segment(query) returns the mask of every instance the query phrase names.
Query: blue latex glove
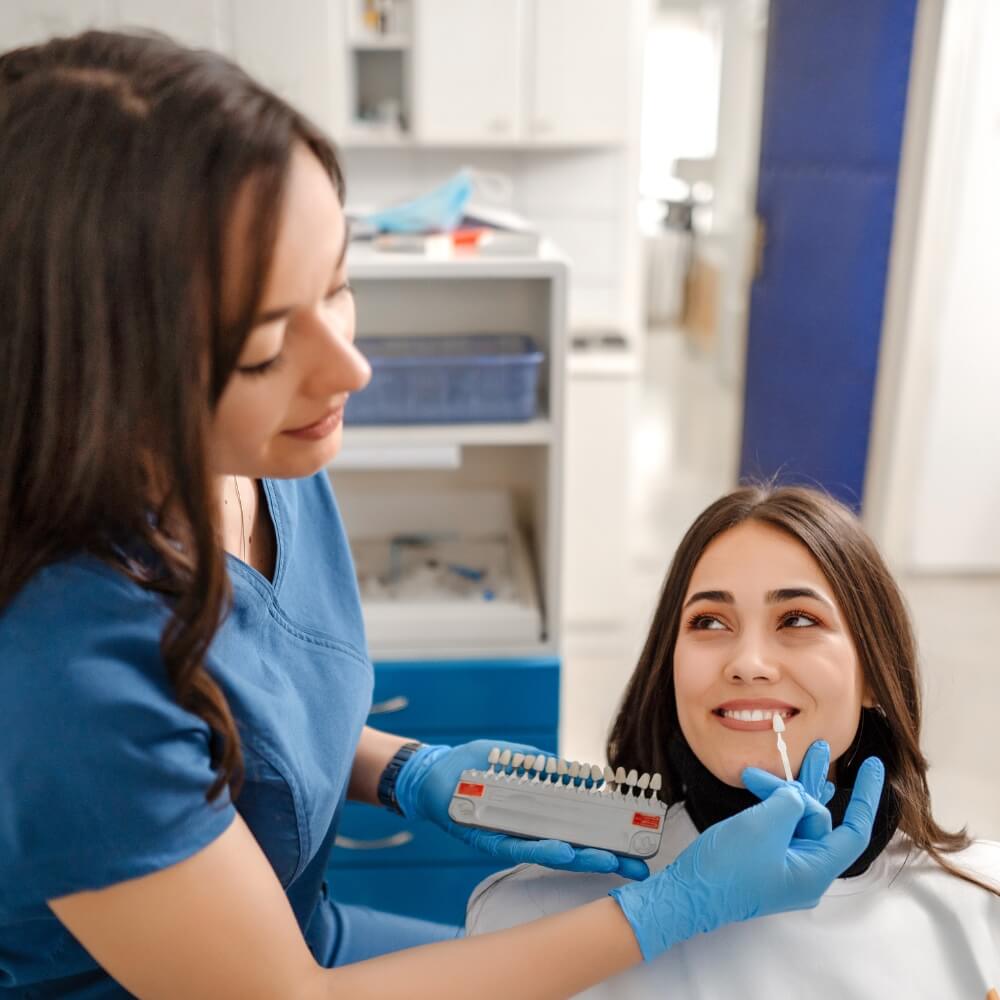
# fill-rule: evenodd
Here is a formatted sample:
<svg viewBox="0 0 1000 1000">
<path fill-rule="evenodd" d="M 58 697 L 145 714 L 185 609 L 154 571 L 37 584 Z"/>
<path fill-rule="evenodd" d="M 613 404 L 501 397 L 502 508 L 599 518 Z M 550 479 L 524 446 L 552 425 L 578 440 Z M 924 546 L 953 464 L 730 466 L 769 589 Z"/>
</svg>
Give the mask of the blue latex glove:
<svg viewBox="0 0 1000 1000">
<path fill-rule="evenodd" d="M 827 780 L 830 758 L 829 744 L 821 740 L 813 743 L 808 749 L 801 766 L 798 779 L 794 784 L 806 793 L 806 811 L 795 830 L 795 838 L 819 840 L 832 830 L 832 819 L 826 808 L 814 808 L 818 803 L 825 807 L 835 793 L 835 786 Z M 756 768 L 748 767 L 743 770 L 741 777 L 745 787 L 762 800 L 786 782 L 771 773 Z"/>
<path fill-rule="evenodd" d="M 876 757 L 862 763 L 843 824 L 817 840 L 796 838 L 795 831 L 807 810 L 806 794 L 795 784 L 781 781 L 766 800 L 705 830 L 669 867 L 641 883 L 626 884 L 611 891 L 635 933 L 644 958 L 652 959 L 679 942 L 729 923 L 778 912 L 815 906 L 832 881 L 862 853 L 870 838 L 884 780 L 884 767 Z M 823 806 L 808 804 L 812 811 Z"/>
<path fill-rule="evenodd" d="M 577 848 L 560 840 L 529 840 L 456 824 L 448 816 L 448 807 L 462 771 L 466 769 L 486 769 L 488 752 L 498 743 L 486 740 L 479 740 L 455 747 L 429 746 L 421 748 L 405 762 L 397 777 L 395 791 L 396 799 L 405 816 L 427 819 L 462 841 L 489 855 L 511 864 L 530 863 L 570 871 L 616 873 L 630 879 L 646 879 L 649 873 L 647 865 L 638 859 L 620 857 L 612 852 L 590 848 Z M 504 748 L 537 755 L 542 751 L 530 746 L 503 742 Z"/>
</svg>

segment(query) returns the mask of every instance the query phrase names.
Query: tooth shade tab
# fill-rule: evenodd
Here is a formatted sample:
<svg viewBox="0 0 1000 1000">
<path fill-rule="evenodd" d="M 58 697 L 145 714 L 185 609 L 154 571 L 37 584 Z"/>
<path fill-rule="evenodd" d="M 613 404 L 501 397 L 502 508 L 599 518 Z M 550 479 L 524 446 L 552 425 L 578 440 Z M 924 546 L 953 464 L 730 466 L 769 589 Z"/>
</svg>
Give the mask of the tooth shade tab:
<svg viewBox="0 0 1000 1000">
<path fill-rule="evenodd" d="M 660 791 L 662 787 L 662 777 L 661 773 L 653 773 L 650 783 L 650 789 L 654 792 Z"/>
<path fill-rule="evenodd" d="M 772 729 L 777 733 L 785 732 L 785 725 L 784 720 L 780 712 L 775 712 L 772 717 Z"/>
<path fill-rule="evenodd" d="M 448 816 L 457 824 L 535 840 L 544 839 L 560 840 L 582 847 L 608 851 L 634 858 L 650 858 L 659 851 L 668 804 L 646 790 L 659 786 L 659 775 L 600 765 L 541 754 L 529 754 L 486 744 L 488 763 L 461 771 L 449 805 Z M 578 780 L 566 778 L 572 771 Z"/>
</svg>

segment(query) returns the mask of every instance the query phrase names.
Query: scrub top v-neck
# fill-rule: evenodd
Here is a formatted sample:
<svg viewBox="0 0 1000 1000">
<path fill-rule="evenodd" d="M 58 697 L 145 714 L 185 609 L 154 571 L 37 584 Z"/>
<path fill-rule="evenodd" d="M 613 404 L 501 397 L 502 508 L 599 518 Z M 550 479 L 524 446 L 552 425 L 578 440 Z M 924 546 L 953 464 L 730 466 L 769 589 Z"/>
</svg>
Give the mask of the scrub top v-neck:
<svg viewBox="0 0 1000 1000">
<path fill-rule="evenodd" d="M 352 558 L 328 478 L 322 473 L 307 479 L 262 482 L 277 545 L 273 581 L 230 556 L 233 605 L 210 648 L 206 664 L 227 697 L 240 731 L 246 778 L 235 806 L 225 793 L 212 805 L 204 797 L 215 776 L 210 766 L 210 732 L 204 721 L 177 705 L 160 657 L 159 641 L 170 611 L 161 599 L 101 562 L 81 556 L 39 570 L 0 616 L 0 791 L 0 996 L 125 996 L 50 912 L 45 899 L 106 886 L 164 868 L 194 854 L 221 834 L 239 811 L 275 870 L 311 950 L 322 965 L 336 961 L 344 921 L 328 898 L 324 879 L 358 740 L 371 704 L 373 672 L 368 658 Z"/>
</svg>

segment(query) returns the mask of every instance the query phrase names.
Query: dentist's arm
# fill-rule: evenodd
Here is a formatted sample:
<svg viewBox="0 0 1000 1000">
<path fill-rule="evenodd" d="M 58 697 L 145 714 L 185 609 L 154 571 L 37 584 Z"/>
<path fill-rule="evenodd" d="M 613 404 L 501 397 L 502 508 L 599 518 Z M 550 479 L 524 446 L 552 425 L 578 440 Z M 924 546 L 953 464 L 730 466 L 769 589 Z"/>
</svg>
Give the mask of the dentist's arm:
<svg viewBox="0 0 1000 1000">
<path fill-rule="evenodd" d="M 867 846 L 883 777 L 877 762 L 862 767 L 844 823 L 818 840 L 797 840 L 793 834 L 807 807 L 807 797 L 794 786 L 782 785 L 763 802 L 707 830 L 670 867 L 644 881 L 614 889 L 613 897 L 506 931 L 480 937 L 430 945 L 336 969 L 319 968 L 306 945 L 280 883 L 246 825 L 239 816 L 221 836 L 193 857 L 156 873 L 96 891 L 79 893 L 49 901 L 53 912 L 90 953 L 124 987 L 143 1000 L 213 1000 L 220 996 L 238 996 L 243 1000 L 359 1000 L 404 996 L 417 1000 L 494 1000 L 567 998 L 698 933 L 758 915 L 814 905 L 829 885 Z M 567 939 L 574 944 L 573 961 L 562 961 Z"/>
</svg>

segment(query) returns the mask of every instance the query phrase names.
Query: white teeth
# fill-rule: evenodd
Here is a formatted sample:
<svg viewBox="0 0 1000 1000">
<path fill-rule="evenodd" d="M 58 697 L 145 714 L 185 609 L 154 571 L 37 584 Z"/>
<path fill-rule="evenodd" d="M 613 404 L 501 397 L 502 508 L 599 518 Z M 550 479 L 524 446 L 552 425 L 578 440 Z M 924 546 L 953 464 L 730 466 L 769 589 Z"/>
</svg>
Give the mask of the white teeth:
<svg viewBox="0 0 1000 1000">
<path fill-rule="evenodd" d="M 654 773 L 650 783 L 650 789 L 654 794 L 662 789 L 662 777 L 661 773 Z"/>
<path fill-rule="evenodd" d="M 525 759 L 525 754 L 518 752 L 513 754 L 511 761 L 511 765 L 514 770 L 520 769 Z"/>
<path fill-rule="evenodd" d="M 755 710 L 722 710 L 721 714 L 726 718 L 730 718 L 739 721 L 753 722 L 764 721 L 770 721 L 776 714 L 784 719 L 790 718 L 793 713 L 789 710 L 753 709 Z"/>
</svg>

